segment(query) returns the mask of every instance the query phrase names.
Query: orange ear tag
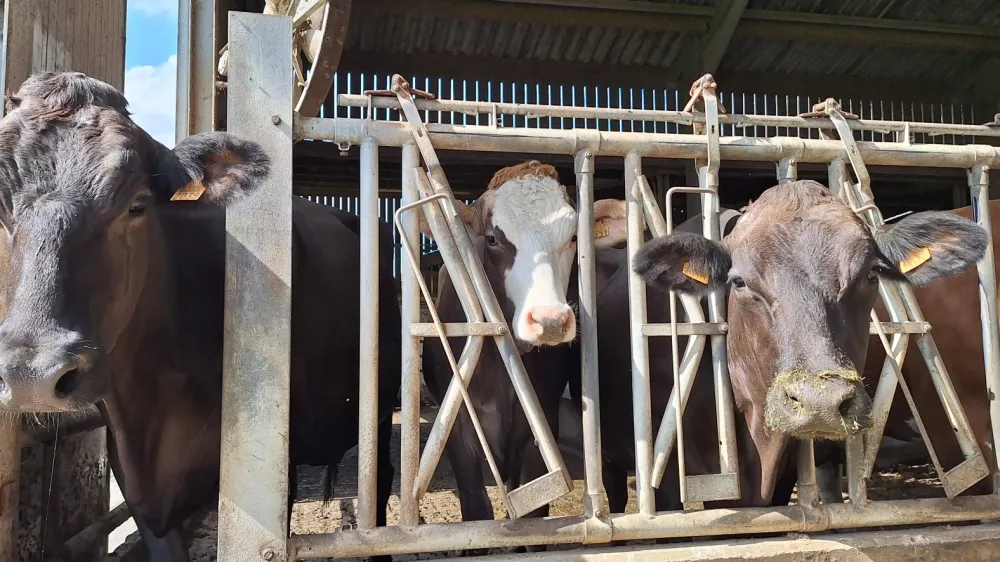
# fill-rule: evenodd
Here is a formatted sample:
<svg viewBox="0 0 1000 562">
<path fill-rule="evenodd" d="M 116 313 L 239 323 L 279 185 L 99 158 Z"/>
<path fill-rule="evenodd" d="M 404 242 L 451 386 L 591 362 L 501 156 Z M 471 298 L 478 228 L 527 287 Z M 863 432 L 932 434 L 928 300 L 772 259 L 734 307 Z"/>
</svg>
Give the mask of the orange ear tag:
<svg viewBox="0 0 1000 562">
<path fill-rule="evenodd" d="M 593 230 L 595 239 L 603 238 L 609 235 L 610 231 L 609 227 L 603 223 L 603 221 L 594 224 Z"/>
<path fill-rule="evenodd" d="M 707 273 L 698 272 L 693 270 L 688 262 L 684 262 L 682 269 L 682 273 L 686 276 L 690 278 L 703 284 L 707 285 L 709 280 Z"/>
<path fill-rule="evenodd" d="M 198 180 L 192 180 L 188 184 L 174 192 L 169 201 L 194 201 L 199 199 L 206 190 L 206 187 Z"/>
<path fill-rule="evenodd" d="M 928 261 L 931 257 L 929 248 L 924 247 L 910 253 L 907 257 L 899 263 L 899 268 L 902 273 L 906 273 Z"/>
</svg>

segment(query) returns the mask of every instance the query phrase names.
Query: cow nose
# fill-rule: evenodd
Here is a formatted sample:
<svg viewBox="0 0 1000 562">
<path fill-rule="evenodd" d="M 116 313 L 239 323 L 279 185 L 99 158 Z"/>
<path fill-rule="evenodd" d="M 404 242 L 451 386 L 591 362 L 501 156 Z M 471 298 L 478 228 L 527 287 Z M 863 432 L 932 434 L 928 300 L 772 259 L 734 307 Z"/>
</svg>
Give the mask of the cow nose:
<svg viewBox="0 0 1000 562">
<path fill-rule="evenodd" d="M 789 433 L 798 438 L 820 437 L 841 440 L 856 434 L 870 426 L 871 400 L 860 383 L 856 373 L 838 373 L 824 372 L 808 374 L 800 372 L 777 377 L 768 397 L 765 412 L 768 424 L 774 429 Z"/>
<path fill-rule="evenodd" d="M 93 400 L 85 374 L 85 365 L 80 356 L 73 353 L 26 348 L 0 349 L 0 409 L 22 412 L 54 412 L 78 409 L 78 401 Z"/>
<path fill-rule="evenodd" d="M 525 321 L 530 338 L 526 338 L 530 343 L 553 344 L 563 343 L 575 336 L 575 316 L 569 305 L 553 306 L 538 305 L 531 308 L 527 312 Z"/>
</svg>

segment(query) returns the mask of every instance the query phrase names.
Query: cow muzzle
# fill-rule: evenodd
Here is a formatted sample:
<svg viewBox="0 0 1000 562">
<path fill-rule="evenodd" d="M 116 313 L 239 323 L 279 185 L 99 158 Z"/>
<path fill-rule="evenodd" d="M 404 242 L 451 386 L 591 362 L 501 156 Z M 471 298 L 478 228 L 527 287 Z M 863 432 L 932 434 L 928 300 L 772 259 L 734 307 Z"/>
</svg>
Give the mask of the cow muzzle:
<svg viewBox="0 0 1000 562">
<path fill-rule="evenodd" d="M 535 305 L 525 312 L 522 319 L 515 328 L 515 337 L 535 346 L 563 344 L 573 340 L 576 334 L 575 314 L 570 306 L 563 304 L 558 306 L 542 305 Z"/>
<path fill-rule="evenodd" d="M 854 370 L 810 372 L 800 369 L 781 373 L 776 376 L 767 395 L 765 405 L 765 422 L 770 429 L 788 434 L 795 438 L 822 438 L 841 441 L 871 427 L 871 400 L 864 388 L 860 376 Z"/>
<path fill-rule="evenodd" d="M 101 398 L 106 386 L 93 370 L 94 362 L 88 354 L 62 349 L 0 346 L 0 410 L 22 413 L 47 413 L 77 411 L 86 408 Z"/>
</svg>

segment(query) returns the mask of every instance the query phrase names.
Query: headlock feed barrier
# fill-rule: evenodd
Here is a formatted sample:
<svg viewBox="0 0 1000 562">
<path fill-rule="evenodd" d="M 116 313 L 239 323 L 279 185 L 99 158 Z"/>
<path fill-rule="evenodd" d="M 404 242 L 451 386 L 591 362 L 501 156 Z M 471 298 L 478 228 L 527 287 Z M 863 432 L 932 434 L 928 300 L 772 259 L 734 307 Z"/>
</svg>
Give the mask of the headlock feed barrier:
<svg viewBox="0 0 1000 562">
<path fill-rule="evenodd" d="M 301 118 L 293 115 L 291 18 L 234 12 L 230 16 L 228 131 L 262 143 L 275 165 L 267 189 L 228 209 L 227 340 L 226 344 L 218 555 L 221 560 L 292 560 L 554 544 L 602 544 L 624 540 L 762 533 L 813 532 L 836 529 L 1000 519 L 1000 496 L 955 497 L 990 475 L 984 452 L 977 442 L 910 286 L 879 279 L 879 294 L 891 318 L 882 323 L 873 310 L 870 331 L 888 352 L 873 400 L 873 427 L 846 442 L 849 503 L 820 502 L 811 441 L 800 449 L 797 505 L 764 508 L 704 509 L 703 502 L 740 497 L 735 415 L 726 354 L 726 303 L 721 289 L 709 294 L 707 319 L 697 298 L 679 295 L 686 321 L 681 321 L 672 294 L 669 323 L 646 322 L 645 285 L 630 265 L 643 242 L 644 224 L 658 237 L 671 231 L 670 213 L 663 214 L 642 171 L 643 159 L 694 159 L 700 185 L 669 189 L 666 204 L 679 192 L 701 195 L 704 236 L 719 241 L 719 168 L 722 160 L 774 162 L 779 183 L 796 180 L 798 163 L 827 164 L 830 188 L 874 230 L 884 223 L 871 191 L 867 165 L 965 168 L 976 222 L 990 232 L 988 170 L 1000 162 L 1000 149 L 983 145 L 912 144 L 912 133 L 1000 137 L 1000 129 L 984 126 L 859 120 L 841 110 L 833 99 L 817 105 L 812 114 L 793 117 L 726 114 L 720 111 L 714 79 L 708 74 L 693 85 L 691 102 L 682 111 L 618 110 L 424 99 L 397 75 L 390 91 L 340 96 L 339 104 L 363 108 L 363 118 Z M 303 139 L 328 140 L 342 147 L 360 145 L 361 317 L 361 368 L 357 528 L 326 534 L 287 537 L 289 349 L 292 143 Z M 572 483 L 499 306 L 458 212 L 445 172 L 435 153 L 440 149 L 575 155 L 578 213 L 579 315 L 582 371 L 585 513 L 579 517 L 517 518 L 572 491 Z M 623 157 L 627 206 L 631 350 L 638 514 L 608 513 L 603 498 L 599 410 L 592 182 L 597 156 Z M 400 525 L 376 528 L 377 325 L 378 211 L 378 148 L 402 147 L 402 204 L 392 217 L 403 238 L 402 284 L 403 355 Z M 465 388 L 488 338 L 497 346 L 547 468 L 547 474 L 512 491 L 504 487 Z M 419 524 L 419 502 L 442 455 L 449 431 L 463 405 L 468 409 L 511 520 Z M 897 385 L 909 403 L 948 498 L 868 502 L 866 488 Z M 713 367 L 720 461 L 718 474 L 684 475 L 684 427 L 680 419 L 707 344 Z M 509 115 L 654 121 L 694 126 L 694 134 L 615 132 L 582 129 L 499 128 L 494 125 L 423 124 L 421 110 L 493 115 Z M 912 338 L 925 362 L 965 460 L 946 472 L 941 464 L 899 369 Z M 443 324 L 430 301 L 431 322 L 420 322 L 419 302 L 430 295 L 419 273 L 418 211 L 424 213 L 469 321 Z M 419 432 L 419 346 L 443 344 L 449 336 L 468 338 L 460 357 L 444 346 L 453 377 L 423 452 Z M 978 269 L 985 363 L 993 436 L 1000 434 L 1000 361 L 992 239 Z M 666 462 L 676 447 L 684 510 L 656 513 L 653 489 L 663 484 Z M 820 129 L 822 139 L 720 137 L 722 125 Z M 660 427 L 652 427 L 649 379 L 673 375 L 673 391 Z M 675 361 L 672 373 L 649 373 L 649 337 L 672 337 Z M 895 135 L 896 142 L 856 142 L 856 130 Z M 954 536 L 997 539 L 1000 534 L 995 526 L 983 526 Z M 401 110 L 403 122 L 375 121 L 373 109 Z M 677 336 L 689 336 L 685 352 L 679 353 Z M 263 396 L 272 402 L 267 409 L 256 403 Z"/>
</svg>

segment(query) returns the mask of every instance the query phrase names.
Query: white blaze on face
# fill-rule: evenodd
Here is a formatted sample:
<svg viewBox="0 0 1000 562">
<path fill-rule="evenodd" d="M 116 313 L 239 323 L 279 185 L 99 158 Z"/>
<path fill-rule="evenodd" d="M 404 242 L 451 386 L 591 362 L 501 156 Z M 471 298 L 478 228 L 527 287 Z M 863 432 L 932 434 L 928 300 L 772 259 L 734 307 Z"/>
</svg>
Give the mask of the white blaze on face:
<svg viewBox="0 0 1000 562">
<path fill-rule="evenodd" d="M 515 337 L 533 345 L 553 345 L 573 341 L 576 332 L 575 315 L 566 300 L 566 293 L 576 248 L 577 213 L 566 199 L 564 190 L 557 180 L 549 177 L 530 176 L 509 180 L 497 189 L 492 214 L 492 223 L 516 249 L 513 265 L 504 275 L 506 294 L 515 307 L 512 327 Z"/>
</svg>

